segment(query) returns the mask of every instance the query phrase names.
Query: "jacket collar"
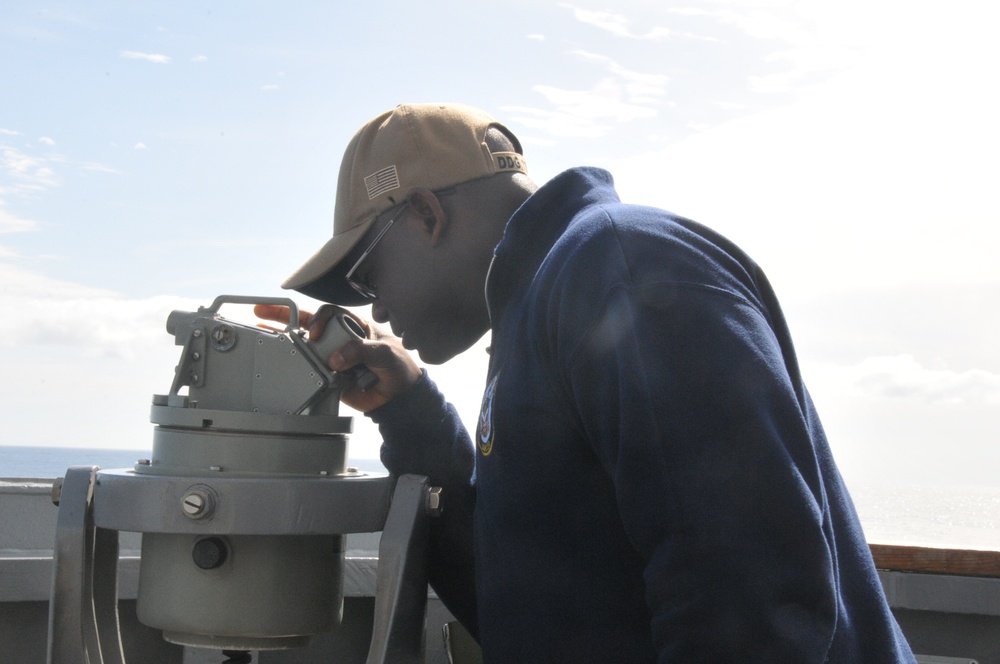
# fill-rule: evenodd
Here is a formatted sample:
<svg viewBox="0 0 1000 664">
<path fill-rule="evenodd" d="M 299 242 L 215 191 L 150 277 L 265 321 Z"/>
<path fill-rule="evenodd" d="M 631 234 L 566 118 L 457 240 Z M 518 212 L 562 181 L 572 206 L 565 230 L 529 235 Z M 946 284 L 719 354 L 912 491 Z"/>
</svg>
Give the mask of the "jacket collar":
<svg viewBox="0 0 1000 664">
<path fill-rule="evenodd" d="M 494 251 L 494 255 L 486 281 L 486 297 L 491 323 L 494 329 L 511 298 L 527 289 L 554 244 L 583 209 L 593 205 L 619 202 L 611 174 L 603 169 L 584 167 L 564 171 L 540 188 L 525 201 L 507 223 L 504 235 Z"/>
</svg>

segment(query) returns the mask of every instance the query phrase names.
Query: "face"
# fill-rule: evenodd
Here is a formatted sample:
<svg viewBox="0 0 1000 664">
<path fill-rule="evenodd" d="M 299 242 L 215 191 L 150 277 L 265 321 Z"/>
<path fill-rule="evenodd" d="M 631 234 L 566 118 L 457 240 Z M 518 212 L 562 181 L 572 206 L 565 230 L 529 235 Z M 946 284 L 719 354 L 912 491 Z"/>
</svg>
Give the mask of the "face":
<svg viewBox="0 0 1000 664">
<path fill-rule="evenodd" d="M 366 248 L 369 252 L 354 270 L 353 279 L 374 291 L 376 297 L 372 304 L 372 318 L 380 323 L 389 323 L 394 334 L 402 338 L 404 347 L 418 352 L 421 359 L 430 364 L 442 363 L 470 347 L 488 330 L 489 324 L 483 291 L 489 256 L 477 257 L 476 248 L 468 246 L 461 233 L 447 233 L 436 241 L 424 219 L 407 206 L 386 231 L 384 223 L 377 223 L 358 247 L 364 247 L 353 261 L 357 262 Z M 373 245 L 374 240 L 381 234 L 381 238 Z"/>
</svg>

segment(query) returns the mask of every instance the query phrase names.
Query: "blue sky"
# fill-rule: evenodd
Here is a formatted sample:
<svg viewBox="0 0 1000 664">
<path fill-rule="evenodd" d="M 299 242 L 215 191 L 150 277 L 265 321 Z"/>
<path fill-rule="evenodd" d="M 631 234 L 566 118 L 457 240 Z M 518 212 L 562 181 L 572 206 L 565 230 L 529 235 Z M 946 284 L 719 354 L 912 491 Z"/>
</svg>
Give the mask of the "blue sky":
<svg viewBox="0 0 1000 664">
<path fill-rule="evenodd" d="M 337 168 L 347 139 L 369 118 L 403 101 L 460 101 L 486 108 L 521 137 L 533 176 L 541 183 L 565 168 L 583 164 L 610 168 L 626 201 L 660 206 L 715 227 L 748 250 L 767 271 L 785 307 L 809 385 L 847 480 L 998 485 L 1000 393 L 998 211 L 1000 104 L 994 67 L 1000 52 L 991 31 L 1000 10 L 969 0 L 947 3 L 803 0 L 573 1 L 298 3 L 229 2 L 49 3 L 10 0 L 0 7 L 0 322 L 0 444 L 149 448 L 149 397 L 168 390 L 178 352 L 163 326 L 170 310 L 208 304 L 218 294 L 283 295 L 279 285 L 330 233 Z M 481 346 L 432 371 L 470 423 L 477 411 L 485 364 Z M 372 457 L 378 449 L 374 431 L 359 417 L 353 454 Z"/>
</svg>

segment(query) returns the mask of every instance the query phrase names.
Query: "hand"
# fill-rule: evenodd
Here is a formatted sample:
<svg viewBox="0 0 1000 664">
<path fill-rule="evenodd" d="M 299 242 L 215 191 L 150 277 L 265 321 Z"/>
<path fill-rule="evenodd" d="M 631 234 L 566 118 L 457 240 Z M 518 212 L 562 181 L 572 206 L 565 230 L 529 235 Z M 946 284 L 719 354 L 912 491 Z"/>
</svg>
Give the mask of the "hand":
<svg viewBox="0 0 1000 664">
<path fill-rule="evenodd" d="M 328 366 L 335 371 L 342 372 L 362 363 L 380 378 L 378 383 L 367 391 L 363 391 L 355 385 L 350 385 L 341 392 L 341 400 L 347 405 L 365 414 L 382 405 L 411 388 L 420 378 L 423 372 L 407 350 L 402 347 L 401 340 L 368 321 L 334 305 L 324 305 L 315 313 L 299 311 L 299 325 L 308 331 L 309 339 L 315 340 L 321 337 L 328 321 L 337 313 L 344 313 L 355 319 L 365 331 L 368 338 L 352 341 L 332 353 L 328 359 Z M 256 304 L 253 312 L 262 319 L 289 324 L 289 308 L 280 305 Z"/>
</svg>

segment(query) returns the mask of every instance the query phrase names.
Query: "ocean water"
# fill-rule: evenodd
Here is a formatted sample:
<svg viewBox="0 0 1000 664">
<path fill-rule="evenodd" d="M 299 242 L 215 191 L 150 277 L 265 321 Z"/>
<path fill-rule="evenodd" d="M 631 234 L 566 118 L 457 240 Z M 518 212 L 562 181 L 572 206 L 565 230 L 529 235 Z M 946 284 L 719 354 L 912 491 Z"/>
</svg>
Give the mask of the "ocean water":
<svg viewBox="0 0 1000 664">
<path fill-rule="evenodd" d="M 965 486 L 854 484 L 849 482 L 851 493 L 869 542 L 877 543 L 1000 551 L 1000 488 Z M 149 458 L 150 450 L 131 450 L 6 446 L 0 445 L 0 478 L 54 478 L 63 476 L 68 467 L 76 465 L 95 465 L 105 469 L 130 468 L 141 458 Z M 375 459 L 351 459 L 348 464 L 369 472 L 384 472 L 384 467 Z"/>
<path fill-rule="evenodd" d="M 151 452 L 139 450 L 95 449 L 79 448 L 4 446 L 0 446 L 0 477 L 43 478 L 62 477 L 70 466 L 98 466 L 102 468 L 130 468 L 141 458 L 149 458 Z"/>
<path fill-rule="evenodd" d="M 0 445 L 0 478 L 54 478 L 64 476 L 70 466 L 97 466 L 103 469 L 132 468 L 139 459 L 148 459 L 151 455 L 151 450 L 133 449 L 107 449 L 13 446 Z M 352 459 L 347 464 L 368 472 L 385 472 L 380 462 L 374 459 Z"/>
<path fill-rule="evenodd" d="M 873 543 L 979 550 L 1000 551 L 1000 488 L 971 486 L 895 485 L 852 484 L 847 482 L 868 541 Z"/>
</svg>

